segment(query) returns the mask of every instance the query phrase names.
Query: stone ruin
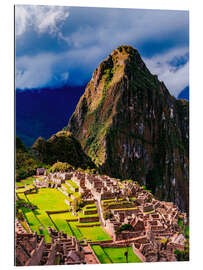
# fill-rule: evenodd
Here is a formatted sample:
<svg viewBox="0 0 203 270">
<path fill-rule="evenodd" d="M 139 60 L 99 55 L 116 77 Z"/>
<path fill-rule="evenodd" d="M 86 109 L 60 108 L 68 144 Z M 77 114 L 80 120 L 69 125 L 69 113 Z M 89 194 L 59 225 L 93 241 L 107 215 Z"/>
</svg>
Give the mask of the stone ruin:
<svg viewBox="0 0 203 270">
<path fill-rule="evenodd" d="M 173 203 L 156 200 L 151 193 L 145 190 L 135 183 L 126 181 L 122 183 L 116 179 L 102 175 L 92 175 L 82 172 L 72 171 L 67 173 L 56 173 L 45 176 L 43 181 L 35 179 L 35 185 L 50 187 L 50 181 L 53 188 L 57 188 L 67 196 L 70 196 L 61 185 L 70 179 L 79 186 L 79 192 L 82 196 L 85 203 L 91 203 L 96 202 L 99 218 L 91 222 L 100 220 L 103 228 L 112 238 L 115 244 L 126 240 L 132 243 L 134 250 L 141 254 L 145 261 L 175 261 L 174 249 L 184 250 L 185 238 L 181 233 L 181 229 L 178 224 L 178 219 L 181 215 L 185 225 L 187 221 L 187 215 L 181 212 Z M 58 256 L 60 253 L 60 259 L 63 264 L 72 264 L 77 261 L 85 263 L 79 253 L 77 241 L 66 237 L 63 233 L 59 233 L 50 228 L 49 232 L 52 238 L 53 244 L 55 243 Z M 108 204 L 108 210 L 110 214 L 107 219 L 104 218 L 103 207 L 105 204 L 105 200 L 116 202 L 115 204 Z M 131 231 L 127 230 L 119 231 L 120 227 L 128 223 L 133 228 Z M 63 241 L 58 245 L 56 239 L 63 239 Z M 59 248 L 60 244 L 66 251 L 65 253 Z M 88 221 L 80 219 L 80 222 L 88 222 Z M 73 245 L 74 249 L 67 249 Z M 68 257 L 67 251 L 71 251 Z M 47 260 L 43 262 L 47 265 Z"/>
<path fill-rule="evenodd" d="M 83 252 L 83 248 L 76 239 L 75 237 L 68 237 L 66 233 L 56 231 L 50 228 L 48 228 L 49 233 L 51 237 L 51 243 L 45 243 L 43 235 L 38 235 L 35 233 L 27 233 L 24 231 L 20 233 L 16 233 L 16 257 L 15 255 L 16 262 L 16 266 L 22 266 L 45 265 L 55 265 L 58 258 L 58 264 L 66 265 L 73 264 L 86 264 L 85 257 L 85 253 Z"/>
</svg>

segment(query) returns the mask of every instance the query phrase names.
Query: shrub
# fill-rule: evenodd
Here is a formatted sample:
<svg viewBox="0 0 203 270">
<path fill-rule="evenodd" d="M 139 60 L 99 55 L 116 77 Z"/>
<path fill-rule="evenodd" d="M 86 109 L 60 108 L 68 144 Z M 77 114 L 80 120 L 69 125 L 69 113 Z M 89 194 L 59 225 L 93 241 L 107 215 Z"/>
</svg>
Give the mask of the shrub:
<svg viewBox="0 0 203 270">
<path fill-rule="evenodd" d="M 130 224 L 125 224 L 121 226 L 117 229 L 117 232 L 121 232 L 126 230 L 127 231 L 134 231 L 134 229 L 132 225 Z"/>
<path fill-rule="evenodd" d="M 64 162 L 57 162 L 53 164 L 49 170 L 49 171 L 53 173 L 56 172 L 60 171 L 62 172 L 66 172 L 75 168 L 68 163 Z"/>
</svg>

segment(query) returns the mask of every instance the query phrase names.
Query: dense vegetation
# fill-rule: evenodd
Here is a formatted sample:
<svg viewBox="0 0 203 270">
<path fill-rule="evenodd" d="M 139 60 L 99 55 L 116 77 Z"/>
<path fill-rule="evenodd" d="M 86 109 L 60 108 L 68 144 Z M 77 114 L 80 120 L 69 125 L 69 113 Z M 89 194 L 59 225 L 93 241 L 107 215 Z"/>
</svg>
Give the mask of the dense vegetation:
<svg viewBox="0 0 203 270">
<path fill-rule="evenodd" d="M 50 168 L 49 169 L 50 172 L 63 171 L 67 171 L 71 168 L 85 170 L 90 173 L 94 173 L 96 169 L 95 164 L 91 160 L 83 151 L 80 144 L 73 136 L 70 132 L 62 131 L 54 135 L 49 139 L 47 141 L 41 137 L 37 139 L 31 149 L 26 147 L 20 139 L 19 137 L 16 137 L 16 180 L 18 181 L 25 178 L 35 174 L 38 167 Z"/>
<path fill-rule="evenodd" d="M 23 179 L 34 174 L 35 174 L 37 168 L 41 166 L 42 165 L 38 159 L 34 158 L 32 154 L 24 145 L 20 139 L 21 138 L 16 137 L 16 179 L 17 181 L 21 179 Z"/>
<path fill-rule="evenodd" d="M 58 161 L 63 162 L 68 162 L 72 166 L 76 168 L 80 167 L 80 168 L 84 169 L 91 168 L 89 169 L 96 168 L 94 164 L 88 156 L 83 151 L 80 144 L 69 131 L 60 131 L 52 136 L 47 140 L 40 137 L 36 140 L 32 147 L 35 157 L 39 159 L 43 163 L 52 165 Z"/>
</svg>

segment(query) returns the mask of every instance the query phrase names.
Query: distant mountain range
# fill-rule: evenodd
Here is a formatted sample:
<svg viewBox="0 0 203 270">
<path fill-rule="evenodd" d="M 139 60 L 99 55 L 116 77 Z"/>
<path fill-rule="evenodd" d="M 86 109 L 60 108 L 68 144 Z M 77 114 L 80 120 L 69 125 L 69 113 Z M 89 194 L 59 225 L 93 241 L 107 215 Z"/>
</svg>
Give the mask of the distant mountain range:
<svg viewBox="0 0 203 270">
<path fill-rule="evenodd" d="M 186 87 L 182 90 L 178 96 L 178 99 L 185 99 L 189 101 L 189 87 L 188 86 Z"/>
<path fill-rule="evenodd" d="M 85 85 L 81 86 L 64 86 L 59 88 L 49 89 L 51 88 L 19 90 L 21 89 L 16 89 L 16 133 L 21 139 L 26 146 L 31 146 L 38 137 L 41 136 L 47 139 L 54 134 L 63 128 L 67 123 L 70 117 L 74 111 L 79 99 L 83 93 L 85 88 Z"/>
<path fill-rule="evenodd" d="M 31 146 L 38 137 L 41 136 L 47 139 L 52 135 L 60 130 L 65 126 L 66 126 L 69 119 L 74 111 L 79 100 L 81 96 L 84 92 L 86 85 L 82 85 L 80 86 L 64 86 L 59 88 L 49 89 L 51 88 L 31 89 L 24 90 L 18 89 L 16 91 L 16 132 L 26 146 Z M 179 99 L 184 99 L 189 100 L 189 87 L 186 87 L 178 96 Z"/>
</svg>

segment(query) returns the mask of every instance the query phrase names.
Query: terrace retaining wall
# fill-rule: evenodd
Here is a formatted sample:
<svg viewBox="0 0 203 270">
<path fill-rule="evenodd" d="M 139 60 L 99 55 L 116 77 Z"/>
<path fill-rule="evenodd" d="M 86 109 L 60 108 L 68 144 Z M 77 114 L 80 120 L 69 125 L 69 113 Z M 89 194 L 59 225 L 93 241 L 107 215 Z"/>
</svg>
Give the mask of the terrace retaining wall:
<svg viewBox="0 0 203 270">
<path fill-rule="evenodd" d="M 93 227 L 100 226 L 100 224 L 95 224 L 87 225 L 89 224 L 82 225 L 78 225 L 80 224 L 76 225 L 77 227 L 82 228 L 89 227 Z"/>
<path fill-rule="evenodd" d="M 99 221 L 99 217 L 79 217 L 78 221 L 81 223 L 98 222 Z"/>
<path fill-rule="evenodd" d="M 70 212 L 70 210 L 62 210 L 60 211 L 46 211 L 46 212 L 48 215 L 57 214 Z"/>
<path fill-rule="evenodd" d="M 93 210 L 87 209 L 89 210 L 85 210 L 83 211 L 84 215 L 85 215 L 97 214 L 97 209 Z"/>
<path fill-rule="evenodd" d="M 78 221 L 78 218 L 73 218 L 75 219 L 66 219 L 66 222 L 71 222 Z"/>
<path fill-rule="evenodd" d="M 89 244 L 95 245 L 99 245 L 107 243 L 113 243 L 113 240 L 105 240 L 101 241 L 88 241 Z"/>
</svg>

